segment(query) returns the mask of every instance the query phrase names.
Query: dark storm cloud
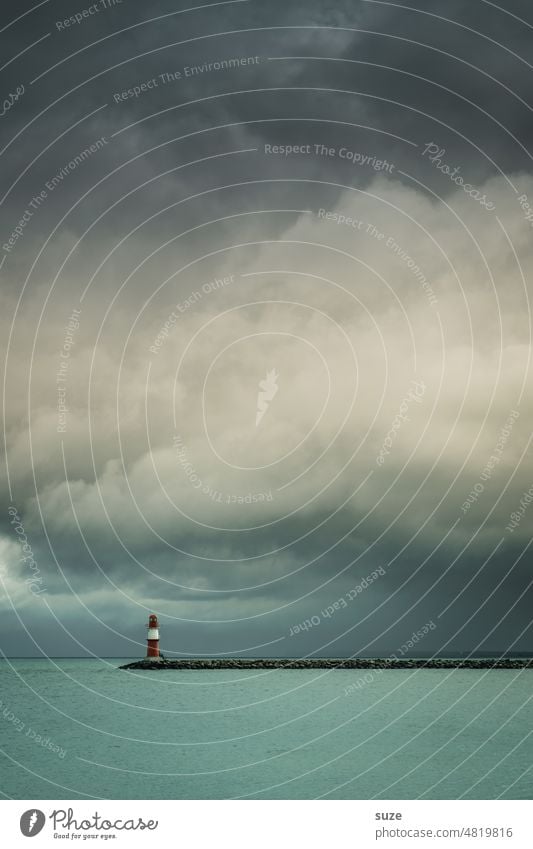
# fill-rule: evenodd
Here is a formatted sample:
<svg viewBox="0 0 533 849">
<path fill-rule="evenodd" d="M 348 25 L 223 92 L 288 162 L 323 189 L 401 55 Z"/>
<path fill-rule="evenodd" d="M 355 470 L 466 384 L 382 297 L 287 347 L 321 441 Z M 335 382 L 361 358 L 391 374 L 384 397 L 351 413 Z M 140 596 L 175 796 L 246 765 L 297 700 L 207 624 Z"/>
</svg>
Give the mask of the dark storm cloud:
<svg viewBox="0 0 533 849">
<path fill-rule="evenodd" d="M 524 97 L 525 66 L 511 51 L 527 60 L 527 29 L 508 16 L 504 17 L 506 50 L 469 32 L 477 16 L 458 2 L 447 9 L 447 16 L 461 26 L 442 22 L 436 2 L 418 12 L 375 4 L 333 4 L 331 8 L 315 4 L 292 8 L 277 2 L 262 8 L 250 2 L 212 8 L 205 17 L 196 12 L 167 17 L 139 27 L 139 7 L 122 7 L 103 12 L 61 33 L 52 24 L 61 18 L 60 6 L 54 8 L 54 22 L 46 6 L 27 18 L 27 32 L 15 26 L 17 49 L 40 36 L 47 25 L 53 34 L 24 60 L 22 79 L 19 63 L 9 65 L 8 88 L 24 82 L 28 91 L 11 116 L 18 125 L 61 97 L 9 151 L 16 169 L 56 137 L 58 116 L 69 124 L 108 104 L 52 148 L 44 163 L 40 160 L 14 191 L 12 210 L 23 207 L 31 187 L 38 186 L 64 165 L 67 151 L 74 156 L 88 139 L 97 139 L 143 118 L 142 123 L 111 143 L 79 179 L 88 188 L 95 173 L 99 177 L 128 158 L 185 133 L 238 122 L 240 126 L 197 135 L 179 145 L 168 144 L 120 172 L 120 186 L 127 190 L 132 170 L 137 184 L 175 165 L 176 153 L 186 160 L 266 143 L 354 144 L 381 158 L 399 161 L 410 174 L 421 169 L 420 152 L 387 135 L 401 124 L 401 137 L 422 146 L 434 140 L 456 158 L 471 180 L 480 181 L 500 169 L 529 168 L 530 162 L 511 136 L 523 143 L 530 127 L 531 111 L 507 90 Z M 236 55 L 260 56 L 260 65 L 163 84 L 158 75 Z M 305 177 L 343 183 L 355 177 L 341 160 L 305 162 Z M 190 181 L 197 185 L 198 168 L 165 177 L 166 191 L 181 188 Z M 114 104 L 113 95 L 154 79 L 158 85 L 136 97 Z M 234 165 L 225 160 L 225 173 L 246 177 L 246 157 L 238 157 Z M 488 37 L 493 38 L 504 13 L 487 14 Z M 279 163 L 268 160 L 260 164 L 263 176 L 279 174 Z M 216 159 L 200 166 L 204 179 L 219 173 Z M 431 168 L 424 168 L 423 179 L 435 188 L 440 181 Z M 373 179 L 370 171 L 360 171 L 356 183 L 364 188 Z M 339 117 L 345 122 L 370 126 L 376 132 L 338 126 Z M 150 21 L 168 13 L 162 3 L 150 9 Z M 201 39 L 206 34 L 248 29 L 247 33 Z M 288 87 L 305 90 L 244 93 L 247 88 L 281 89 Z M 285 55 L 313 56 L 318 59 L 267 61 Z M 69 61 L 61 61 L 85 46 L 90 39 L 96 43 Z M 172 108 L 207 96 L 209 100 L 179 109 Z M 197 39 L 178 48 L 164 49 L 166 44 Z M 481 73 L 488 66 L 502 86 Z M 27 79 L 45 73 L 33 87 Z M 293 117 L 320 119 L 294 122 Z M 158 181 L 154 190 L 166 193 Z M 172 107 L 162 115 L 148 116 Z M 51 196 L 49 208 L 59 199 Z"/>
<path fill-rule="evenodd" d="M 49 38 L 4 69 L 3 92 L 27 89 L 3 119 L 2 193 L 10 191 L 1 213 L 4 245 L 35 194 L 63 173 L 4 258 L 2 331 L 7 340 L 15 305 L 36 254 L 58 226 L 30 277 L 14 327 L 7 378 L 7 443 L 12 492 L 47 592 L 32 595 L 10 517 L 7 486 L 0 514 L 7 611 L 14 603 L 29 628 L 55 652 L 60 643 L 47 604 L 97 653 L 107 644 L 106 625 L 112 615 L 130 640 L 149 606 L 167 616 L 169 651 L 234 651 L 273 642 L 287 655 L 316 650 L 333 641 L 330 653 L 389 651 L 432 616 L 439 624 L 428 652 L 454 639 L 454 647 L 475 647 L 516 600 L 516 607 L 486 643 L 502 648 L 516 640 L 527 623 L 527 590 L 526 519 L 512 535 L 503 528 L 531 483 L 524 465 L 528 411 L 519 393 L 528 375 L 528 309 L 515 256 L 492 217 L 421 153 L 430 141 L 447 150 L 443 160 L 494 202 L 524 266 L 532 260 L 530 234 L 503 171 L 532 198 L 531 161 L 524 151 L 530 137 L 530 27 L 486 3 L 423 3 L 418 11 L 378 2 L 236 3 L 180 14 L 168 2 L 147 6 L 124 2 L 61 30 L 56 23 L 78 11 L 69 3 L 46 4 L 0 35 L 11 58 L 49 31 Z M 380 565 L 387 572 L 352 605 L 288 642 L 289 627 L 332 603 Z M 521 402 L 520 414 L 488 490 L 466 514 L 461 511 L 509 415 Z M 82 306 L 67 367 L 68 427 L 63 438 L 67 481 L 58 431 L 56 377 L 70 313 Z M 414 376 L 426 383 L 424 402 L 412 406 L 383 470 L 374 462 Z M 285 372 L 260 438 L 254 428 L 258 381 L 276 364 Z M 188 478 L 172 444 L 178 429 L 202 492 Z M 352 163 L 337 153 L 342 148 L 393 166 L 386 171 Z M 234 309 L 252 300 L 312 303 L 313 316 L 299 306 Z M 239 339 L 280 331 L 275 344 L 225 348 Z M 326 413 L 311 436 L 304 439 L 330 390 L 318 350 L 325 356 L 332 386 Z M 361 229 L 318 218 L 320 208 L 363 221 Z M 180 315 L 154 356 L 149 351 L 173 308 Z M 266 154 L 268 145 L 309 145 L 309 155 Z M 233 57 L 259 57 L 242 67 L 218 70 L 205 67 Z M 435 310 L 408 260 L 424 272 L 438 305 Z M 101 137 L 106 142 L 70 170 L 69 162 Z M 177 375 L 177 363 L 195 332 L 200 334 Z M 514 2 L 508 11 L 527 19 L 527 5 Z M 274 464 L 244 475 L 230 464 L 258 466 Z M 230 283 L 204 291 L 202 285 L 234 275 Z M 251 504 L 245 497 L 272 492 L 272 500 Z M 0 624 L 5 651 L 13 617 Z M 314 154 L 314 144 L 336 149 L 334 156 Z M 309 466 L 311 470 L 286 490 L 279 488 Z M 390 235 L 406 258 L 383 246 Z M 465 222 L 463 228 L 439 198 L 451 204 Z M 490 599 L 478 616 L 480 586 Z M 354 344 L 357 370 L 342 332 Z M 357 373 L 357 403 L 348 410 Z M 92 613 L 105 623 L 97 637 Z M 364 229 L 373 221 L 384 240 Z M 431 197 L 408 174 L 436 193 Z M 278 238 L 295 244 L 270 246 Z"/>
<path fill-rule="evenodd" d="M 250 137 L 258 141 L 331 142 L 352 131 L 327 124 L 327 118 L 365 124 L 386 132 L 401 121 L 403 137 L 421 144 L 435 139 L 461 156 L 478 180 L 495 171 L 494 166 L 472 146 L 477 145 L 504 170 L 529 164 L 524 152 L 511 140 L 511 135 L 523 143 L 531 124 L 531 111 L 511 92 L 527 101 L 525 79 L 528 57 L 527 28 L 499 11 L 486 15 L 487 39 L 472 34 L 478 14 L 458 2 L 447 8 L 446 16 L 459 25 L 442 22 L 436 2 L 417 12 L 374 4 L 337 4 L 331 9 L 307 3 L 305 10 L 277 2 L 261 8 L 251 2 L 210 9 L 199 25 L 199 13 L 186 13 L 137 27 L 138 7 L 112 9 L 62 33 L 55 31 L 44 43 L 38 60 L 32 51 L 24 64 L 23 83 L 87 44 L 109 35 L 109 18 L 113 18 L 113 30 L 127 30 L 90 48 L 46 74 L 30 88 L 14 117 L 19 121 L 73 88 L 77 89 L 38 120 L 39 131 L 13 152 L 19 158 L 53 137 L 59 115 L 72 115 L 73 122 L 104 104 L 110 105 L 83 126 L 84 137 L 96 137 L 163 109 L 207 96 L 210 100 L 146 120 L 123 141 L 139 152 L 181 133 L 237 121 L 266 121 L 224 132 L 223 137 L 239 143 Z M 257 55 L 265 61 L 240 71 L 193 76 L 179 83 L 162 85 L 159 74 L 236 55 Z M 381 158 L 397 144 L 385 134 L 361 133 L 365 143 Z M 112 95 L 155 78 L 159 85 L 133 99 L 114 104 Z M 50 19 L 45 6 L 37 15 L 27 17 L 32 26 L 25 39 L 37 38 Z M 294 117 L 294 102 L 298 102 L 298 117 L 323 117 L 324 124 L 279 124 L 271 119 Z M 253 88 L 282 88 L 288 86 L 311 91 L 230 94 L 234 90 Z M 346 170 L 339 161 L 327 164 L 331 179 L 346 175 Z M 285 54 L 319 57 L 308 61 L 266 61 Z M 21 81 L 19 65 L 10 65 L 9 86 Z M 156 155 L 160 164 L 175 155 L 171 145 Z M 251 30 L 243 34 L 201 39 L 206 34 Z M 162 4 L 151 8 L 150 20 L 168 12 Z M 502 17 L 506 21 L 502 48 L 487 38 L 500 40 Z M 206 143 L 211 133 L 195 139 L 193 147 Z M 165 45 L 196 39 L 177 48 L 164 49 Z M 311 89 L 335 90 L 320 94 Z M 338 89 L 357 94 L 335 94 Z"/>
</svg>

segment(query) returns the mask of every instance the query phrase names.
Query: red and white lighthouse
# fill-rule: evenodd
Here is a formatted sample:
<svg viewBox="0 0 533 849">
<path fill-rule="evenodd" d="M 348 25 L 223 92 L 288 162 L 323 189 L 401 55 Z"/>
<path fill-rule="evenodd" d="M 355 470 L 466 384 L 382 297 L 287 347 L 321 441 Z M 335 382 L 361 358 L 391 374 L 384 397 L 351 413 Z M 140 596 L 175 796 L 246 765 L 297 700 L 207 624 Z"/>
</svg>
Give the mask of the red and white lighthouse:
<svg viewBox="0 0 533 849">
<path fill-rule="evenodd" d="M 159 649 L 159 625 L 157 615 L 151 614 L 149 617 L 149 621 L 147 627 L 147 651 L 146 658 L 159 658 L 160 654 Z"/>
</svg>

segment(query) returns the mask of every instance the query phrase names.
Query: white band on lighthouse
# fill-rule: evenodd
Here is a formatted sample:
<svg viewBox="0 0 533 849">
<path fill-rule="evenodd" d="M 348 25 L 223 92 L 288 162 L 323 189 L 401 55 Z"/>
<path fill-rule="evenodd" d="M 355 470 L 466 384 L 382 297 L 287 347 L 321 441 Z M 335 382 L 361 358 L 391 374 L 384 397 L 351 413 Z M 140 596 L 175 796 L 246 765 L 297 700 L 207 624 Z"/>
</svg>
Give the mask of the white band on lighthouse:
<svg viewBox="0 0 533 849">
<path fill-rule="evenodd" d="M 148 629 L 147 638 L 149 640 L 159 640 L 159 632 L 158 628 L 150 628 Z"/>
</svg>

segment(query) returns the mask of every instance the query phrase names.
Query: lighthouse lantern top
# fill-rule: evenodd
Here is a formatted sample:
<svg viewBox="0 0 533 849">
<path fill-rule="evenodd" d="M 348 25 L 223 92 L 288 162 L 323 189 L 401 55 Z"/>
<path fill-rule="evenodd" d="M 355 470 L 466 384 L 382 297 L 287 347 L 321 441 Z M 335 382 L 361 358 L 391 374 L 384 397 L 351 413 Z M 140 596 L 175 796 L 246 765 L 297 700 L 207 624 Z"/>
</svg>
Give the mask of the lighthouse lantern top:
<svg viewBox="0 0 533 849">
<path fill-rule="evenodd" d="M 149 619 L 148 627 L 151 628 L 157 628 L 159 627 L 157 615 L 155 614 L 150 614 Z"/>
</svg>

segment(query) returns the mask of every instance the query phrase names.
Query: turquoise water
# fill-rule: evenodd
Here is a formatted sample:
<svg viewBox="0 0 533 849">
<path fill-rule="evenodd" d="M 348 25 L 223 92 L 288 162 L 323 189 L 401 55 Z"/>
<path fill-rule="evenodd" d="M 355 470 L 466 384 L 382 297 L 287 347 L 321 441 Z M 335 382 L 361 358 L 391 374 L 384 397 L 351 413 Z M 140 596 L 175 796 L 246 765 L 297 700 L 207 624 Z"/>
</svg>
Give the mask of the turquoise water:
<svg viewBox="0 0 533 849">
<path fill-rule="evenodd" d="M 532 798 L 532 720 L 533 671 L 393 670 L 373 675 L 360 670 L 295 670 L 126 672 L 115 669 L 123 660 L 38 660 L 0 661 L 0 706 L 1 788 L 7 797 L 37 799 L 118 798 L 370 798 Z"/>
</svg>

